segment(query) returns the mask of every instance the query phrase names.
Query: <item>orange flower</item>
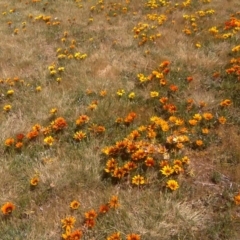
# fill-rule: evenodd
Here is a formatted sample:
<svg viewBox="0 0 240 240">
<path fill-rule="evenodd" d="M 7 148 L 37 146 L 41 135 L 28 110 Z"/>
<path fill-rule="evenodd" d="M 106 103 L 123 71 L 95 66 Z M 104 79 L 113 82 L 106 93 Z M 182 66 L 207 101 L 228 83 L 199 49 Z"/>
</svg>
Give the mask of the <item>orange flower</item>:
<svg viewBox="0 0 240 240">
<path fill-rule="evenodd" d="M 62 117 L 57 118 L 55 121 L 54 121 L 51 123 L 52 129 L 56 131 L 59 131 L 67 127 L 67 123 L 65 119 Z"/>
<path fill-rule="evenodd" d="M 9 147 L 13 145 L 15 140 L 13 138 L 9 138 L 5 140 L 5 146 Z"/>
<path fill-rule="evenodd" d="M 111 236 L 107 237 L 107 240 L 121 240 L 120 233 L 121 232 L 116 232 L 118 233 L 113 233 Z"/>
<path fill-rule="evenodd" d="M 89 210 L 91 211 L 85 213 L 85 218 L 88 219 L 92 220 L 96 218 L 97 216 L 97 214 L 94 209 Z"/>
<path fill-rule="evenodd" d="M 131 114 L 130 112 L 124 120 L 124 123 L 127 124 L 132 123 L 130 122 L 134 122 L 133 121 L 136 117 L 136 113 L 135 112 L 131 112 Z"/>
<path fill-rule="evenodd" d="M 189 76 L 189 78 L 188 76 L 186 80 L 189 82 L 193 81 L 193 77 L 191 76 Z"/>
<path fill-rule="evenodd" d="M 15 205 L 14 204 L 10 202 L 6 202 L 1 208 L 2 213 L 5 215 L 11 214 L 14 209 L 15 209 Z"/>
<path fill-rule="evenodd" d="M 203 113 L 203 118 L 206 120 L 210 120 L 214 117 L 213 116 L 211 113 L 207 112 L 205 113 Z"/>
<path fill-rule="evenodd" d="M 140 235 L 136 234 L 131 234 L 127 235 L 127 238 L 125 239 L 130 240 L 140 240 L 140 238 L 141 240 Z"/>
<path fill-rule="evenodd" d="M 101 205 L 99 208 L 99 213 L 105 214 L 106 213 L 109 211 L 109 206 L 104 204 L 105 205 Z"/>
<path fill-rule="evenodd" d="M 15 146 L 17 149 L 21 149 L 23 145 L 23 143 L 21 142 L 17 142 L 15 145 Z"/>
<path fill-rule="evenodd" d="M 78 209 L 80 205 L 81 204 L 77 201 L 75 200 L 70 203 L 70 208 L 74 210 Z"/>
<path fill-rule="evenodd" d="M 76 121 L 76 125 L 78 126 L 88 122 L 89 121 L 89 117 L 86 115 L 80 115 Z"/>
<path fill-rule="evenodd" d="M 32 131 L 28 132 L 30 133 L 27 133 L 26 137 L 30 140 L 36 138 L 39 134 L 39 132 L 35 130 Z"/>
<path fill-rule="evenodd" d="M 74 227 L 73 226 L 76 221 L 75 217 L 74 217 L 71 216 L 67 217 L 61 220 L 62 224 L 63 224 L 62 228 L 64 228 L 69 229 L 70 227 L 70 229 Z"/>
<path fill-rule="evenodd" d="M 226 119 L 226 118 L 222 116 L 218 118 L 219 123 L 224 124 L 225 124 L 227 120 Z"/>
<path fill-rule="evenodd" d="M 16 137 L 18 141 L 22 141 L 24 137 L 24 134 L 20 133 L 19 134 L 18 133 Z"/>
<path fill-rule="evenodd" d="M 203 145 L 203 141 L 201 140 L 196 140 L 196 142 L 195 142 L 198 147 L 199 145 L 199 147 Z"/>
<path fill-rule="evenodd" d="M 82 237 L 83 233 L 81 230 L 76 230 L 70 234 L 70 240 L 78 240 Z"/>
<path fill-rule="evenodd" d="M 169 86 L 169 89 L 173 92 L 174 92 L 178 91 L 178 87 L 176 85 L 172 84 Z"/>
<path fill-rule="evenodd" d="M 239 193 L 235 196 L 234 197 L 234 201 L 236 205 L 240 205 L 240 193 Z"/>
<path fill-rule="evenodd" d="M 30 181 L 30 185 L 33 186 L 37 186 L 39 182 L 39 178 L 37 177 L 33 177 Z"/>
<path fill-rule="evenodd" d="M 109 202 L 108 205 L 109 203 L 110 208 L 118 208 L 120 205 L 118 201 L 118 197 L 116 196 L 112 196 L 112 197 Z"/>
<path fill-rule="evenodd" d="M 85 222 L 85 226 L 89 228 L 93 228 L 95 225 L 95 220 L 93 219 L 86 219 Z"/>
<path fill-rule="evenodd" d="M 85 138 L 86 138 L 86 133 L 82 132 L 83 131 L 79 131 L 75 133 L 73 137 L 76 141 L 80 141 Z"/>
<path fill-rule="evenodd" d="M 227 99 L 226 99 L 224 100 L 220 103 L 221 108 L 222 107 L 226 107 L 231 105 L 232 104 L 231 100 Z"/>
<path fill-rule="evenodd" d="M 149 167 L 153 167 L 155 164 L 155 162 L 153 158 L 152 157 L 148 157 L 145 161 L 145 165 Z"/>
</svg>

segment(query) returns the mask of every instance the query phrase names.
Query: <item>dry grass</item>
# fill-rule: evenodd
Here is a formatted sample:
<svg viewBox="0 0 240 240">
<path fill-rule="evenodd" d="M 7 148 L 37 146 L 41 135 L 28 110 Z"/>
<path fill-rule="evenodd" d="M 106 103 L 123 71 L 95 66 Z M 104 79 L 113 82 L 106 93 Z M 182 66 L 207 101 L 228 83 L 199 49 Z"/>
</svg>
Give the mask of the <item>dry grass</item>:
<svg viewBox="0 0 240 240">
<path fill-rule="evenodd" d="M 0 206 L 9 201 L 16 205 L 14 212 L 8 217 L 2 215 L 0 219 L 0 232 L 3 240 L 22 239 L 60 239 L 62 234 L 61 219 L 71 215 L 76 217 L 76 227 L 84 230 L 83 240 L 105 239 L 115 232 L 120 232 L 124 240 L 131 233 L 139 234 L 144 240 L 193 239 L 223 239 L 236 240 L 238 232 L 239 212 L 233 200 L 239 189 L 239 129 L 234 113 L 239 111 L 238 107 L 225 110 L 219 109 L 219 103 L 222 99 L 231 98 L 231 92 L 220 88 L 227 77 L 224 71 L 232 56 L 231 49 L 238 44 L 239 31 L 230 39 L 223 39 L 212 36 L 207 30 L 215 25 L 223 32 L 224 24 L 233 13 L 239 19 L 237 12 L 240 6 L 237 0 L 227 1 L 192 1 L 189 7 L 174 7 L 175 1 L 156 9 L 147 8 L 145 4 L 152 1 L 117 1 L 114 6 L 112 1 L 105 0 L 102 5 L 97 1 L 25 1 L 1 0 L 0 5 L 1 12 L 0 21 L 1 40 L 0 53 L 0 107 L 10 104 L 13 108 L 8 112 L 0 110 L 0 138 L 1 144 L 0 173 Z M 150 127 L 150 117 L 157 115 L 168 121 L 170 114 L 160 110 L 159 99 L 150 98 L 150 91 L 159 91 L 161 97 L 168 97 L 179 109 L 175 115 L 185 120 L 189 130 L 188 135 L 192 142 L 181 151 L 169 152 L 175 159 L 180 158 L 181 154 L 187 154 L 191 160 L 190 166 L 177 179 L 180 185 L 178 190 L 171 192 L 165 187 L 165 178 L 159 178 L 159 169 L 146 172 L 150 183 L 138 188 L 131 183 L 131 176 L 125 181 L 112 184 L 111 180 L 102 177 L 106 161 L 102 153 L 102 149 L 124 139 L 135 129 L 143 125 Z M 53 135 L 55 140 L 53 146 L 48 147 L 43 144 L 43 134 L 31 142 L 26 140 L 21 151 L 16 151 L 13 147 L 7 148 L 4 144 L 5 140 L 21 133 L 28 134 L 36 123 L 47 128 L 56 117 L 64 117 L 68 124 L 67 128 Z M 227 119 L 227 124 L 220 126 L 208 126 L 211 134 L 206 139 L 206 148 L 190 148 L 199 137 L 205 139 L 199 132 L 201 128 L 191 128 L 187 122 L 195 114 L 211 111 L 216 119 L 222 113 Z M 166 77 L 168 82 L 179 86 L 179 93 L 170 93 L 167 87 L 159 87 L 158 81 L 140 85 L 136 74 L 142 73 L 148 77 L 165 60 L 170 60 L 171 71 Z M 94 229 L 83 227 L 84 213 L 92 209 L 98 210 L 100 205 L 108 202 L 113 194 L 119 197 L 120 207 L 98 219 Z M 183 34 L 183 30 L 191 25 L 183 18 L 184 14 L 193 15 L 196 11 L 214 9 L 216 13 L 211 16 L 197 18 L 198 30 L 190 35 Z M 81 129 L 87 133 L 87 138 L 78 143 L 73 140 L 73 136 L 77 129 L 74 121 L 83 113 L 90 117 L 89 125 Z M 140 44 L 142 31 L 137 36 L 133 30 L 140 23 L 147 23 L 150 27 L 146 32 L 147 36 L 162 34 L 153 41 L 149 40 L 144 44 Z M 124 124 L 117 126 L 115 120 L 119 117 L 124 118 L 133 110 L 138 116 L 128 128 Z M 173 128 L 167 133 L 163 133 L 160 138 L 152 140 L 141 137 L 153 145 L 159 143 L 168 145 L 165 140 L 178 128 Z M 146 17 L 150 14 L 165 14 L 167 19 L 161 26 Z M 97 135 L 88 130 L 93 124 L 103 125 L 106 129 L 105 133 Z M 51 76 L 48 67 L 53 64 L 57 67 L 64 67 L 64 72 Z M 183 108 L 186 99 L 194 99 L 195 106 L 190 112 Z M 75 199 L 82 203 L 78 210 L 72 212 L 68 205 Z M 67 55 L 73 52 L 73 59 L 58 59 L 57 48 Z M 41 181 L 35 188 L 30 187 L 30 179 L 37 175 Z M 86 59 L 78 60 L 74 58 L 76 52 L 87 53 Z M 91 111 L 88 106 L 94 101 L 98 101 L 97 109 Z M 51 16 L 50 25 L 43 18 L 35 19 L 41 15 Z M 220 79 L 213 80 L 211 75 L 216 72 L 222 73 Z M 121 98 L 115 93 L 120 89 L 124 89 L 125 93 Z M 52 108 L 59 109 L 55 117 L 49 113 Z M 129 92 L 133 92 L 137 95 L 132 101 L 128 97 Z M 193 82 L 186 84 L 187 76 L 193 76 Z M 201 100 L 208 105 L 204 108 L 198 108 Z M 12 96 L 6 95 L 9 89 L 15 90 Z M 156 157 L 159 163 L 163 158 L 159 153 Z M 108 93 L 104 97 L 99 94 L 104 90 Z M 62 77 L 61 83 L 56 81 L 57 77 Z M 203 46 L 200 48 L 195 47 L 198 42 Z M 94 11 L 90 11 L 91 5 L 96 7 Z M 41 86 L 41 91 L 36 91 L 37 86 Z M 127 5 L 127 12 L 121 9 Z M 16 76 L 20 80 L 13 80 Z"/>
</svg>

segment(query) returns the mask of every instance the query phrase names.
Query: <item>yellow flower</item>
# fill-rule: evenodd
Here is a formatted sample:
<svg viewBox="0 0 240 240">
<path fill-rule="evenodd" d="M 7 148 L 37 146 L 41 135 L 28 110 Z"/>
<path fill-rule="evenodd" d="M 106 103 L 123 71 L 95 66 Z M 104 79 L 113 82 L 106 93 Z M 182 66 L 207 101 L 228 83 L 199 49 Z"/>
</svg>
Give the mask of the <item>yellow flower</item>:
<svg viewBox="0 0 240 240">
<path fill-rule="evenodd" d="M 13 95 L 14 91 L 15 90 L 8 90 L 7 93 L 7 95 Z"/>
<path fill-rule="evenodd" d="M 73 226 L 76 221 L 75 217 L 74 217 L 71 216 L 67 217 L 61 220 L 63 226 L 61 227 L 63 228 L 67 228 L 65 229 L 69 228 L 67 229 L 71 228 L 69 229 L 73 228 Z"/>
<path fill-rule="evenodd" d="M 5 105 L 3 108 L 3 109 L 5 112 L 9 112 L 11 110 L 12 106 L 10 105 Z"/>
<path fill-rule="evenodd" d="M 44 138 L 44 141 L 45 145 L 52 146 L 53 142 L 54 142 L 54 138 L 51 136 L 47 136 L 49 137 Z"/>
<path fill-rule="evenodd" d="M 81 204 L 77 201 L 75 200 L 70 203 L 70 208 L 74 210 L 78 209 L 80 205 Z"/>
<path fill-rule="evenodd" d="M 168 165 L 164 166 L 160 171 L 161 173 L 167 177 L 174 173 L 174 169 Z"/>
<path fill-rule="evenodd" d="M 167 183 L 167 187 L 174 191 L 178 189 L 179 187 L 179 185 L 177 181 L 173 180 L 168 180 Z"/>
<path fill-rule="evenodd" d="M 141 175 L 137 175 L 133 177 L 132 180 L 132 184 L 138 185 L 142 185 L 146 183 L 145 182 L 144 177 L 140 176 Z"/>
<path fill-rule="evenodd" d="M 56 114 L 58 110 L 57 108 L 53 108 L 50 110 L 50 114 Z"/>
<path fill-rule="evenodd" d="M 125 95 L 125 91 L 122 89 L 121 89 L 117 91 L 117 95 L 121 97 L 124 93 Z"/>
<path fill-rule="evenodd" d="M 129 99 L 131 99 L 135 98 L 135 93 L 133 92 L 131 92 L 128 96 Z"/>
<path fill-rule="evenodd" d="M 159 93 L 155 91 L 151 91 L 150 94 L 151 98 L 154 98 L 159 96 Z"/>
<path fill-rule="evenodd" d="M 43 87 L 40 86 L 36 87 L 35 91 L 36 89 L 36 92 L 39 92 L 43 89 L 41 88 Z"/>
</svg>

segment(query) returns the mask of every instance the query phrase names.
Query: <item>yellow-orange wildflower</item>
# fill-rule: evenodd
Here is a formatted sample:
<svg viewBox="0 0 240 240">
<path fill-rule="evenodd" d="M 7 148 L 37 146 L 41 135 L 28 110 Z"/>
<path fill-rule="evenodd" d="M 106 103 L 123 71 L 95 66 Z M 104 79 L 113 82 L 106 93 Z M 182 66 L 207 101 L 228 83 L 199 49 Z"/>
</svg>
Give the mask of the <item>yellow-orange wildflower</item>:
<svg viewBox="0 0 240 240">
<path fill-rule="evenodd" d="M 168 180 L 167 183 L 167 187 L 174 191 L 178 189 L 179 187 L 179 185 L 177 181 L 173 180 Z"/>
<path fill-rule="evenodd" d="M 141 185 L 145 184 L 145 180 L 144 177 L 140 176 L 141 175 L 137 175 L 133 177 L 132 180 L 132 184 L 137 185 Z"/>
<path fill-rule="evenodd" d="M 15 205 L 14 204 L 10 202 L 6 202 L 1 208 L 2 213 L 5 215 L 11 214 L 14 209 L 15 209 Z"/>
<path fill-rule="evenodd" d="M 80 203 L 76 200 L 72 201 L 70 204 L 70 208 L 73 210 L 75 210 L 79 208 L 80 207 Z"/>
</svg>

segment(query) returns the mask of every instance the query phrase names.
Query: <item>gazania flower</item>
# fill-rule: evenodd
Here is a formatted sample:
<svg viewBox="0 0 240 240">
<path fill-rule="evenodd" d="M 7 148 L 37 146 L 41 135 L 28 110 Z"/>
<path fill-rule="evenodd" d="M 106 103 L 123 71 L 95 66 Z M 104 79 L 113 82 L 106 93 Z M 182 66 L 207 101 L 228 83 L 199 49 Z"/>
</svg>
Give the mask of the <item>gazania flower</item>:
<svg viewBox="0 0 240 240">
<path fill-rule="evenodd" d="M 204 146 L 202 145 L 204 144 L 202 140 L 196 140 L 195 144 L 200 147 L 200 146 Z"/>
<path fill-rule="evenodd" d="M 133 177 L 132 180 L 132 184 L 137 185 L 141 185 L 145 184 L 145 182 L 144 177 L 140 176 L 141 175 L 137 175 Z"/>
<path fill-rule="evenodd" d="M 222 107 L 226 107 L 231 105 L 232 103 L 232 101 L 228 99 L 226 99 L 224 100 L 220 103 L 221 108 Z"/>
<path fill-rule="evenodd" d="M 206 120 L 210 120 L 214 117 L 213 116 L 211 113 L 207 112 L 205 113 L 203 113 L 203 118 Z"/>
<path fill-rule="evenodd" d="M 129 92 L 128 98 L 131 99 L 135 98 L 135 94 L 136 93 L 132 92 L 130 94 Z"/>
<path fill-rule="evenodd" d="M 75 200 L 70 203 L 70 208 L 73 210 L 75 210 L 79 208 L 80 204 L 78 201 Z"/>
<path fill-rule="evenodd" d="M 49 137 L 44 138 L 44 143 L 45 145 L 52 146 L 53 142 L 54 142 L 54 138 L 51 136 L 47 136 Z"/>
<path fill-rule="evenodd" d="M 54 121 L 51 123 L 52 129 L 56 131 L 58 131 L 62 130 L 67 127 L 67 123 L 65 119 L 62 117 L 57 118 L 55 121 Z"/>
<path fill-rule="evenodd" d="M 121 89 L 117 91 L 117 95 L 120 97 L 124 95 L 122 94 L 125 94 L 125 91 L 122 89 Z"/>
<path fill-rule="evenodd" d="M 37 91 L 35 92 L 41 92 L 42 88 L 43 87 L 39 86 L 38 87 L 37 86 L 35 90 Z"/>
<path fill-rule="evenodd" d="M 140 238 L 141 240 L 140 235 L 136 234 L 131 234 L 127 235 L 127 238 L 125 239 L 130 240 L 140 240 Z"/>
<path fill-rule="evenodd" d="M 14 91 L 15 90 L 8 90 L 7 93 L 8 96 L 13 95 Z"/>
<path fill-rule="evenodd" d="M 97 214 L 93 208 L 91 211 L 90 209 L 90 211 L 85 213 L 85 218 L 88 219 L 95 219 L 97 216 Z"/>
<path fill-rule="evenodd" d="M 118 232 L 114 233 L 108 237 L 107 236 L 107 240 L 121 240 L 120 233 L 121 232 Z"/>
<path fill-rule="evenodd" d="M 105 214 L 106 213 L 109 211 L 109 206 L 105 204 L 103 206 L 102 204 L 99 208 L 99 213 Z"/>
<path fill-rule="evenodd" d="M 17 149 L 21 149 L 23 145 L 23 143 L 21 142 L 17 142 L 15 145 L 15 146 Z"/>
<path fill-rule="evenodd" d="M 112 197 L 109 202 L 108 205 L 109 203 L 110 208 L 118 208 L 120 205 L 118 201 L 118 197 L 116 196 L 112 196 Z"/>
<path fill-rule="evenodd" d="M 159 93 L 155 91 L 151 91 L 150 94 L 151 98 L 154 98 L 159 96 Z"/>
<path fill-rule="evenodd" d="M 208 128 L 204 128 L 201 130 L 202 134 L 208 135 L 207 134 L 209 133 L 209 129 Z"/>
<path fill-rule="evenodd" d="M 153 158 L 152 157 L 148 157 L 145 161 L 145 165 L 149 167 L 153 167 L 155 164 L 155 162 Z"/>
<path fill-rule="evenodd" d="M 105 97 L 107 95 L 107 91 L 105 90 L 101 90 L 100 92 L 100 96 L 103 97 Z"/>
<path fill-rule="evenodd" d="M 74 224 L 76 221 L 75 217 L 71 216 L 70 216 L 68 217 L 67 217 L 61 220 L 63 226 L 61 227 L 64 228 L 71 228 L 69 229 L 73 228 Z"/>
<path fill-rule="evenodd" d="M 83 131 L 79 131 L 75 133 L 73 137 L 75 140 L 80 141 L 85 138 L 86 138 L 86 133 L 82 132 Z"/>
<path fill-rule="evenodd" d="M 70 234 L 70 239 L 73 240 L 77 240 L 81 239 L 81 238 L 83 234 L 84 233 L 80 230 L 76 230 Z"/>
<path fill-rule="evenodd" d="M 30 140 L 36 138 L 39 134 L 39 132 L 35 130 L 32 131 L 28 133 L 27 133 L 26 137 Z"/>
<path fill-rule="evenodd" d="M 16 137 L 18 141 L 22 141 L 24 137 L 24 134 L 20 133 L 19 134 L 18 133 Z"/>
<path fill-rule="evenodd" d="M 225 124 L 227 120 L 226 119 L 226 118 L 222 116 L 218 118 L 219 123 L 221 124 Z"/>
<path fill-rule="evenodd" d="M 37 186 L 40 180 L 39 179 L 36 175 L 35 177 L 33 177 L 30 181 L 30 185 L 33 186 Z"/>
<path fill-rule="evenodd" d="M 177 86 L 173 84 L 172 83 L 169 87 L 169 89 L 173 92 L 179 91 L 178 90 L 178 86 Z"/>
<path fill-rule="evenodd" d="M 53 108 L 50 110 L 50 114 L 54 115 L 55 114 L 57 113 L 58 109 L 57 108 Z"/>
<path fill-rule="evenodd" d="M 174 191 L 178 189 L 179 187 L 179 185 L 177 181 L 173 180 L 168 180 L 167 183 L 167 187 Z"/>
<path fill-rule="evenodd" d="M 15 140 L 13 138 L 9 138 L 5 140 L 5 146 L 9 147 L 13 145 Z"/>
<path fill-rule="evenodd" d="M 160 171 L 161 173 L 167 177 L 174 173 L 174 169 L 168 165 L 164 166 Z"/>
<path fill-rule="evenodd" d="M 85 219 L 85 223 L 84 223 L 87 228 L 93 228 L 95 224 L 95 219 Z"/>
<path fill-rule="evenodd" d="M 236 205 L 240 205 L 240 193 L 239 193 L 235 196 L 234 197 L 234 201 Z"/>
<path fill-rule="evenodd" d="M 1 208 L 2 213 L 5 215 L 11 214 L 14 209 L 15 209 L 15 205 L 14 204 L 10 202 L 6 202 Z"/>
<path fill-rule="evenodd" d="M 189 78 L 188 76 L 186 80 L 189 82 L 193 81 L 193 77 L 191 76 L 189 76 Z"/>
<path fill-rule="evenodd" d="M 12 106 L 8 104 L 9 105 L 5 105 L 3 108 L 3 109 L 5 112 L 9 112 L 12 108 Z"/>
</svg>

